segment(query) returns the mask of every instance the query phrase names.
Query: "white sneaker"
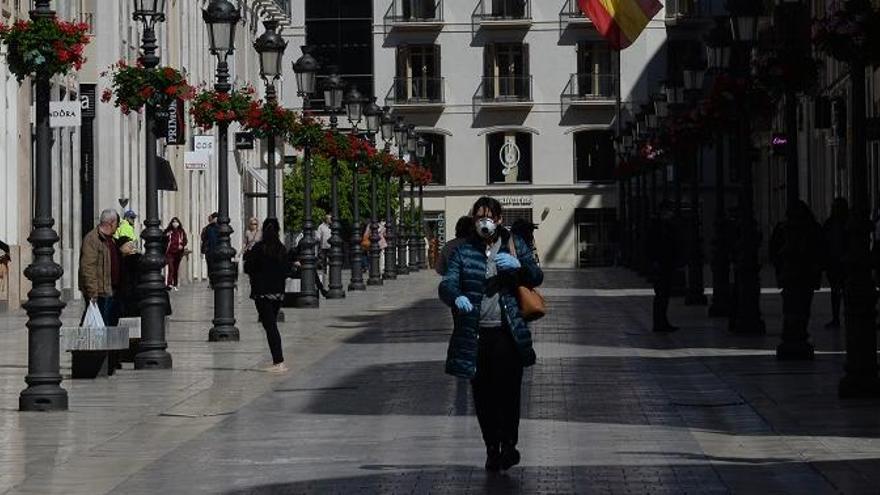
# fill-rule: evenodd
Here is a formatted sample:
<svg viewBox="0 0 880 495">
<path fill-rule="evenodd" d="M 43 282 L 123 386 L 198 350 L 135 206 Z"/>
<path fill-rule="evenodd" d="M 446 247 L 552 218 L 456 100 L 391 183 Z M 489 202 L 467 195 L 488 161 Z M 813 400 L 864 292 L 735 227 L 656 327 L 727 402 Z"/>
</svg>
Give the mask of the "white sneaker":
<svg viewBox="0 0 880 495">
<path fill-rule="evenodd" d="M 285 373 L 289 371 L 289 369 L 284 362 L 275 364 L 264 369 L 264 371 L 271 373 Z"/>
<path fill-rule="evenodd" d="M 174 291 L 178 291 L 180 289 L 176 286 L 172 286 L 172 290 Z"/>
</svg>

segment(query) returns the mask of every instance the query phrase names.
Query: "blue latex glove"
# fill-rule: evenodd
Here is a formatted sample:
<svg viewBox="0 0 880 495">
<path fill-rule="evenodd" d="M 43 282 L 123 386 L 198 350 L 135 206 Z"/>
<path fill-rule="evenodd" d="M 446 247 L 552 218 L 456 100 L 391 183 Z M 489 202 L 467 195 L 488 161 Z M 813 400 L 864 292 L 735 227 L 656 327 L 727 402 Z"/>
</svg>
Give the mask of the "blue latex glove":
<svg viewBox="0 0 880 495">
<path fill-rule="evenodd" d="M 473 305 L 465 295 L 462 295 L 455 299 L 455 305 L 458 310 L 464 313 L 470 313 L 474 309 Z"/>
<path fill-rule="evenodd" d="M 510 254 L 506 253 L 497 253 L 494 259 L 497 267 L 499 271 L 509 271 L 516 270 L 521 268 L 521 264 L 519 260 L 514 256 Z"/>
</svg>

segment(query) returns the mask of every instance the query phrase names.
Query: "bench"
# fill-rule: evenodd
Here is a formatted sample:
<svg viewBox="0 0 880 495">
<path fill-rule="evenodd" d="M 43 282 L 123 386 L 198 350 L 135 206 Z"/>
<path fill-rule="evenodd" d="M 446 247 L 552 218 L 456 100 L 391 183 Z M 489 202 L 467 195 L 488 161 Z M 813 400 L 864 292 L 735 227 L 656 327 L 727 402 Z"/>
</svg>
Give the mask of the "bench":
<svg viewBox="0 0 880 495">
<path fill-rule="evenodd" d="M 60 334 L 60 349 L 71 353 L 72 359 L 72 378 L 76 379 L 85 378 L 91 379 L 100 376 L 110 376 L 115 372 L 116 366 L 113 357 L 114 351 L 128 350 L 129 346 L 129 327 L 116 326 L 95 328 L 85 327 L 62 327 Z"/>
</svg>

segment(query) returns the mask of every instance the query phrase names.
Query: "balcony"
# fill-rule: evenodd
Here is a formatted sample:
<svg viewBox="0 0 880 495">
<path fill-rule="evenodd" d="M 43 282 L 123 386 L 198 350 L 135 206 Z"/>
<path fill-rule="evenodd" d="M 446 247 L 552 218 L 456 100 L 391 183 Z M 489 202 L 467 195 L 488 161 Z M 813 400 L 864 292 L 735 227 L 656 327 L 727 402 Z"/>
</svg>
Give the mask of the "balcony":
<svg viewBox="0 0 880 495">
<path fill-rule="evenodd" d="M 667 26 L 688 25 L 707 22 L 711 21 L 711 11 L 706 3 L 699 0 L 667 0 L 665 7 L 665 21 Z"/>
<path fill-rule="evenodd" d="M 584 14 L 579 7 L 577 0 L 567 0 L 559 14 L 559 18 L 560 32 L 570 27 L 584 27 L 593 25 L 591 19 Z"/>
<path fill-rule="evenodd" d="M 532 25 L 531 0 L 480 0 L 472 13 L 472 30 L 475 34 L 478 29 L 527 29 Z"/>
<path fill-rule="evenodd" d="M 582 73 L 572 74 L 560 97 L 563 111 L 570 107 L 589 107 L 615 105 L 618 97 L 617 84 L 617 74 Z"/>
<path fill-rule="evenodd" d="M 439 30 L 443 27 L 443 0 L 393 0 L 384 16 L 384 28 L 386 36 L 393 30 L 404 31 Z"/>
<path fill-rule="evenodd" d="M 533 84 L 533 79 L 531 75 L 523 76 L 499 76 L 483 77 L 481 83 L 473 97 L 473 108 L 492 108 L 507 109 L 530 108 L 533 104 L 532 88 Z"/>
<path fill-rule="evenodd" d="M 396 77 L 392 86 L 385 98 L 386 105 L 398 110 L 429 110 L 442 108 L 445 104 L 445 98 L 444 93 L 445 81 L 444 77 Z"/>
</svg>

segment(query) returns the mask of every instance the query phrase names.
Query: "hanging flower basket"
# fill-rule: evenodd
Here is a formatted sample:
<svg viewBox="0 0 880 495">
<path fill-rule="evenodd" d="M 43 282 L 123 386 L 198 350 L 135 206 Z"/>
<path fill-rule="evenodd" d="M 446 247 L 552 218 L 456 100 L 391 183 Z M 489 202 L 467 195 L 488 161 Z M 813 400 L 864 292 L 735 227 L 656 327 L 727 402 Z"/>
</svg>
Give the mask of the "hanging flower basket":
<svg viewBox="0 0 880 495">
<path fill-rule="evenodd" d="M 290 135 L 295 132 L 298 126 L 298 119 L 297 115 L 294 111 L 282 108 L 278 104 L 273 102 L 267 103 L 252 101 L 247 112 L 244 124 L 245 128 L 250 131 L 258 138 L 266 138 L 270 136 L 274 136 L 282 140 L 287 140 Z"/>
<path fill-rule="evenodd" d="M 849 62 L 857 60 L 874 63 L 880 62 L 880 12 L 874 8 L 869 0 L 847 0 L 842 7 L 820 19 L 813 20 L 813 40 L 818 50 L 826 53 L 837 60 L 844 62 Z"/>
<path fill-rule="evenodd" d="M 122 59 L 100 75 L 104 77 L 109 75 L 111 79 L 111 87 L 103 90 L 101 100 L 106 103 L 111 102 L 125 114 L 139 111 L 147 104 L 154 109 L 163 111 L 178 99 L 189 100 L 194 96 L 194 88 L 190 86 L 183 74 L 175 68 L 169 67 L 160 67 L 149 69 L 142 67 L 139 62 L 135 65 L 130 65 Z"/>
<path fill-rule="evenodd" d="M 245 125 L 253 100 L 254 89 L 250 87 L 240 88 L 227 93 L 220 92 L 204 89 L 194 97 L 190 110 L 190 113 L 196 126 L 206 131 L 217 125 L 237 122 Z"/>
<path fill-rule="evenodd" d="M 19 83 L 26 77 L 34 75 L 50 78 L 55 75 L 69 73 L 71 69 L 79 70 L 85 61 L 83 54 L 84 48 L 90 41 L 88 33 L 89 27 L 86 23 L 74 23 L 52 18 L 54 19 L 20 20 L 10 26 L 0 24 L 0 42 L 8 47 L 7 62 L 10 70 L 16 77 Z"/>
<path fill-rule="evenodd" d="M 430 184 L 432 180 L 432 174 L 429 168 L 416 165 L 413 165 L 411 172 L 412 176 L 411 177 L 413 183 L 417 186 L 426 186 Z"/>
<path fill-rule="evenodd" d="M 300 115 L 296 121 L 294 127 L 287 137 L 287 141 L 293 146 L 299 149 L 309 146 L 318 146 L 324 138 L 324 133 L 320 124 L 308 115 Z"/>
<path fill-rule="evenodd" d="M 322 137 L 317 146 L 317 153 L 328 158 L 333 158 L 347 160 L 350 155 L 350 142 L 347 136 L 340 133 L 328 130 L 324 132 Z"/>
</svg>

